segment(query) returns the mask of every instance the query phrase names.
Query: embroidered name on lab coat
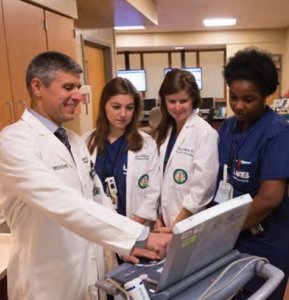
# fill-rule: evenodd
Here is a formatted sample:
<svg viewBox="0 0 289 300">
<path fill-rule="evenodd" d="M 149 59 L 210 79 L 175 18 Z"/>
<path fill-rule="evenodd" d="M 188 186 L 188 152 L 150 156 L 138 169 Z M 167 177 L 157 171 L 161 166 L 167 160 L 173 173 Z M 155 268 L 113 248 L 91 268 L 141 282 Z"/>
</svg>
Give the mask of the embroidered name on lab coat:
<svg viewBox="0 0 289 300">
<path fill-rule="evenodd" d="M 186 155 L 193 157 L 193 151 L 194 153 L 193 149 L 188 148 L 184 147 L 178 147 L 176 151 L 178 153 Z"/>
<path fill-rule="evenodd" d="M 89 161 L 88 157 L 84 157 L 83 159 L 82 157 L 82 162 L 84 163 L 88 163 Z"/>
<path fill-rule="evenodd" d="M 54 170 L 59 170 L 68 168 L 68 165 L 67 164 L 63 164 L 63 165 L 54 166 L 53 169 Z"/>
<path fill-rule="evenodd" d="M 137 155 L 136 156 L 136 160 L 148 160 L 149 158 L 149 156 L 145 154 L 139 154 Z"/>
</svg>

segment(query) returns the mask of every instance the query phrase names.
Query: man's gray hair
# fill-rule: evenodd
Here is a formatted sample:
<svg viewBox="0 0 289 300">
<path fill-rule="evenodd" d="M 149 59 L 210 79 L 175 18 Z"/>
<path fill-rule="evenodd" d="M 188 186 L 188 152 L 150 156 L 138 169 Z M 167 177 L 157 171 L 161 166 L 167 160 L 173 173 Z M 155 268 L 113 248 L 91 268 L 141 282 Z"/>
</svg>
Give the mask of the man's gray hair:
<svg viewBox="0 0 289 300">
<path fill-rule="evenodd" d="M 68 56 L 62 53 L 54 51 L 44 52 L 39 54 L 33 58 L 28 67 L 26 73 L 26 85 L 30 95 L 32 95 L 31 82 L 33 78 L 38 78 L 42 81 L 45 86 L 49 86 L 51 82 L 52 82 L 54 78 L 55 72 L 60 70 L 65 72 L 78 74 L 82 73 L 82 69 L 78 63 Z"/>
</svg>

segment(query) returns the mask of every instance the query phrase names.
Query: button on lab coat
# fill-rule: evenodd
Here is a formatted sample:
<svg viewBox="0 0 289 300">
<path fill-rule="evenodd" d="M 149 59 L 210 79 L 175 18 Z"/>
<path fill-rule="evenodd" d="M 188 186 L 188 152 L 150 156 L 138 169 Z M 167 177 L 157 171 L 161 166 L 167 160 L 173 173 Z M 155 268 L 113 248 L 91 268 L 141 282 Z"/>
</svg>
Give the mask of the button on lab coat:
<svg viewBox="0 0 289 300">
<path fill-rule="evenodd" d="M 76 300 L 89 299 L 88 290 L 89 285 L 93 285 L 97 279 L 97 261 L 103 258 L 96 257 L 95 246 L 98 242 L 112 250 L 124 255 L 128 255 L 144 226 L 120 216 L 114 212 L 98 204 L 92 200 L 92 181 L 89 175 L 90 167 L 90 159 L 85 144 L 76 134 L 68 131 L 68 135 L 74 159 L 62 143 L 43 125 L 29 112 L 25 111 L 20 121 L 2 130 L 0 137 L 0 184 L 1 192 L 0 203 L 3 207 L 4 213 L 11 230 L 13 239 L 12 249 L 8 269 L 8 292 L 10 300 Z"/>
</svg>

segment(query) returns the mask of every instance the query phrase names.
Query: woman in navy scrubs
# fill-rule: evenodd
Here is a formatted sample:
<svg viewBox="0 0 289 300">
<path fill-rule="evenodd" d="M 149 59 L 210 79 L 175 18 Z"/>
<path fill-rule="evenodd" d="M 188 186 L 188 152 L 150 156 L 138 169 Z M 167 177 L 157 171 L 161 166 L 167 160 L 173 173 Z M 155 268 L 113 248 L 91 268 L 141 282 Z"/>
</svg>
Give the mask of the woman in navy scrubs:
<svg viewBox="0 0 289 300">
<path fill-rule="evenodd" d="M 228 165 L 228 181 L 233 187 L 234 197 L 248 193 L 253 197 L 253 203 L 236 245 L 239 251 L 268 258 L 270 263 L 282 270 L 285 274 L 285 278 L 269 299 L 282 300 L 288 278 L 289 260 L 289 241 L 288 237 L 289 223 L 288 181 L 289 175 L 289 126 L 286 120 L 270 109 L 266 104 L 266 98 L 276 90 L 278 85 L 278 72 L 269 54 L 254 48 L 247 48 L 236 53 L 224 68 L 224 76 L 229 88 L 229 103 L 235 115 L 225 120 L 219 131 L 219 159 L 220 165 L 219 182 L 222 178 L 224 164 Z M 263 284 L 255 278 L 245 289 L 244 293 L 253 293 Z"/>
<path fill-rule="evenodd" d="M 155 222 L 158 197 L 160 192 L 159 188 L 158 171 L 158 157 L 156 144 L 152 137 L 138 129 L 139 120 L 141 111 L 141 99 L 139 94 L 130 81 L 124 78 L 117 77 L 109 81 L 105 86 L 102 92 L 99 105 L 99 113 L 96 122 L 96 129 L 88 136 L 88 148 L 93 157 L 95 171 L 101 180 L 105 191 L 112 201 L 118 213 L 130 217 L 143 224 L 149 221 Z"/>
</svg>

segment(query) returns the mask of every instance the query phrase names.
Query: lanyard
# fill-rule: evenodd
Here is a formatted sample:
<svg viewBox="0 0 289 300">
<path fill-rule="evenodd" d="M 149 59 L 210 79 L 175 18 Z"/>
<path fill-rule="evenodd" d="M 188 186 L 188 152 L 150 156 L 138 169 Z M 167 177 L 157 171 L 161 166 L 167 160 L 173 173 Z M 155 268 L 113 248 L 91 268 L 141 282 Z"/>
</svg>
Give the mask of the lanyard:
<svg viewBox="0 0 289 300">
<path fill-rule="evenodd" d="M 238 171 L 240 169 L 241 161 L 239 158 L 239 152 L 240 150 L 253 132 L 254 132 L 255 128 L 255 125 L 251 126 L 247 132 L 243 133 L 236 132 L 237 130 L 237 120 L 234 126 L 234 132 L 231 133 L 232 140 L 231 143 L 229 154 L 226 165 L 227 165 L 229 174 L 232 174 L 233 161 L 237 160 L 237 167 Z"/>
<path fill-rule="evenodd" d="M 174 126 L 172 130 L 171 134 L 166 150 L 164 160 L 163 173 L 164 173 L 169 159 L 173 148 L 175 144 L 177 138 L 176 133 L 176 127 Z"/>
<path fill-rule="evenodd" d="M 264 110 L 264 112 L 262 116 L 253 124 L 251 126 L 245 133 L 239 133 L 237 127 L 238 123 L 236 119 L 234 124 L 233 127 L 233 131 L 231 132 L 232 140 L 232 141 L 227 162 L 228 168 L 229 173 L 231 173 L 231 169 L 233 164 L 233 161 L 237 159 L 240 150 L 249 137 L 253 134 L 252 133 L 256 131 L 256 128 L 260 128 L 269 117 L 272 111 L 267 105 Z M 241 162 L 238 158 L 237 164 L 237 168 L 239 168 L 241 164 Z M 237 139 L 236 137 L 237 134 Z"/>
</svg>

